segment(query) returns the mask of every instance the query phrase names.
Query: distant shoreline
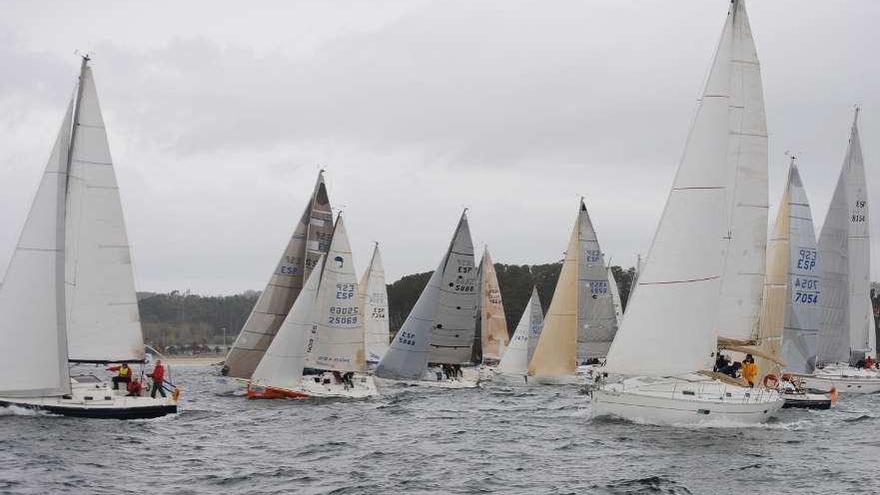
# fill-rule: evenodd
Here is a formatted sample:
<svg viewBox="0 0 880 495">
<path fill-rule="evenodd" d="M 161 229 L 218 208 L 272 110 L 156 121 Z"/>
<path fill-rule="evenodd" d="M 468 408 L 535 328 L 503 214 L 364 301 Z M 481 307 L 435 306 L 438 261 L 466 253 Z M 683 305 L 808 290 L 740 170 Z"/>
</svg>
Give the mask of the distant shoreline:
<svg viewBox="0 0 880 495">
<path fill-rule="evenodd" d="M 221 355 L 209 355 L 205 356 L 197 355 L 192 356 L 165 356 L 165 360 L 167 364 L 171 365 L 184 366 L 205 365 L 219 364 L 223 361 L 225 356 Z"/>
</svg>

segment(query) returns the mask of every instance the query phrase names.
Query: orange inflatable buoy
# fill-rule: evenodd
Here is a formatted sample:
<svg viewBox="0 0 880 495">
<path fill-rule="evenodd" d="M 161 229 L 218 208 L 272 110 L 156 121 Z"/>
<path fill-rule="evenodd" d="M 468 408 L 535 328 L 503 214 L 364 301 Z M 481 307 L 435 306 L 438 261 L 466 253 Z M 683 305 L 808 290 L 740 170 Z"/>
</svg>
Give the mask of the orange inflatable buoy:
<svg viewBox="0 0 880 495">
<path fill-rule="evenodd" d="M 832 387 L 829 393 L 832 402 L 837 402 L 838 398 L 838 392 L 836 388 L 837 387 Z"/>
<path fill-rule="evenodd" d="M 770 389 L 774 389 L 778 386 L 779 381 L 778 377 L 774 374 L 769 374 L 764 377 L 763 382 L 764 387 Z"/>
</svg>

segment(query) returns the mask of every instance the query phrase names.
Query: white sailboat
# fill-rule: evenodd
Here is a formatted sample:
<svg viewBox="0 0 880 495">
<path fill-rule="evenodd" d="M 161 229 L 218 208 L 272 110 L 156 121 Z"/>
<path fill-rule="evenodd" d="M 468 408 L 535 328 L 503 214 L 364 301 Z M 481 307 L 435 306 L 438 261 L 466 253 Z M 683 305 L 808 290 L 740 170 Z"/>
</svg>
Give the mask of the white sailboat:
<svg viewBox="0 0 880 495">
<path fill-rule="evenodd" d="M 462 364 L 470 364 L 475 327 L 475 314 L 477 299 L 473 247 L 465 209 L 460 218 L 449 247 L 404 323 L 395 336 L 388 350 L 379 362 L 375 375 L 383 380 L 449 388 L 474 387 L 478 385 L 478 377 L 466 375 L 473 370 L 460 368 Z"/>
<path fill-rule="evenodd" d="M 782 359 L 786 366 L 780 366 L 770 360 L 758 359 L 764 380 L 772 379 L 777 382 L 785 403 L 784 407 L 824 409 L 830 408 L 832 400 L 828 395 L 811 392 L 802 385 L 801 381 L 793 378 L 790 373 L 810 374 L 814 368 L 818 342 L 818 306 L 820 295 L 820 262 L 809 202 L 794 157 L 792 157 L 785 189 L 767 250 L 767 263 L 758 341 L 765 354 Z"/>
<path fill-rule="evenodd" d="M 389 347 L 390 333 L 388 315 L 388 297 L 383 265 L 378 244 L 376 242 L 370 262 L 359 283 L 359 302 L 362 316 L 364 320 L 366 355 L 367 365 L 374 368 Z"/>
<path fill-rule="evenodd" d="M 522 383 L 527 380 L 529 357 L 529 344 L 540 334 L 540 330 L 543 323 L 543 313 L 537 289 L 533 288 L 530 298 L 525 308 L 522 316 L 516 328 L 506 351 L 502 357 L 496 370 L 496 377 L 501 377 Z"/>
<path fill-rule="evenodd" d="M 583 381 L 576 376 L 578 365 L 604 358 L 617 330 L 618 325 L 603 252 L 600 248 L 593 225 L 582 199 L 579 206 L 577 219 L 571 235 L 556 288 L 547 313 L 542 332 L 529 366 L 529 373 L 535 383 L 576 383 Z"/>
<path fill-rule="evenodd" d="M 499 362 L 510 342 L 502 298 L 497 276 L 491 256 L 486 247 L 478 269 L 477 284 L 480 289 L 478 301 L 478 322 L 476 326 L 473 362 L 481 366 L 481 377 L 491 377 L 491 371 Z"/>
<path fill-rule="evenodd" d="M 127 390 L 113 390 L 105 379 L 92 375 L 70 376 L 69 363 L 144 363 L 145 353 L 134 282 L 131 257 L 116 178 L 89 58 L 83 57 L 76 97 L 71 101 L 0 290 L 0 405 L 28 407 L 71 416 L 126 419 L 158 417 L 177 411 L 177 390 L 169 397 L 126 396 Z"/>
<path fill-rule="evenodd" d="M 607 358 L 606 371 L 628 377 L 617 383 L 600 383 L 592 390 L 594 416 L 612 415 L 632 420 L 663 424 L 694 423 L 709 421 L 761 422 L 767 419 L 784 404 L 777 391 L 744 387 L 727 377 L 711 373 L 719 337 L 748 338 L 755 333 L 763 281 L 763 255 L 767 233 L 767 139 L 761 84 L 760 69 L 743 0 L 733 0 L 683 156 L 642 273 Z"/>
<path fill-rule="evenodd" d="M 280 328 L 279 332 L 258 365 L 248 387 L 247 394 L 249 398 L 280 398 L 329 397 L 362 398 L 374 396 L 378 393 L 372 376 L 365 374 L 365 338 L 364 325 L 357 296 L 358 292 L 357 281 L 347 234 L 341 214 L 336 221 L 328 254 L 310 275 L 306 285 Z"/>
<path fill-rule="evenodd" d="M 853 366 L 868 356 L 875 357 L 876 347 L 873 316 L 870 298 L 870 261 L 869 208 L 864 166 L 858 130 L 858 109 L 856 109 L 845 159 L 819 238 L 819 258 L 822 269 L 820 308 L 820 326 L 817 368 L 812 374 L 802 375 L 808 387 L 826 390 L 833 388 L 842 393 L 874 393 L 880 391 L 880 374 L 875 370 Z"/>
<path fill-rule="evenodd" d="M 333 228 L 333 217 L 322 170 L 319 174 L 308 204 L 267 284 L 226 357 L 221 374 L 241 380 L 248 380 L 272 341 L 320 256 L 327 253 L 331 240 Z"/>
</svg>

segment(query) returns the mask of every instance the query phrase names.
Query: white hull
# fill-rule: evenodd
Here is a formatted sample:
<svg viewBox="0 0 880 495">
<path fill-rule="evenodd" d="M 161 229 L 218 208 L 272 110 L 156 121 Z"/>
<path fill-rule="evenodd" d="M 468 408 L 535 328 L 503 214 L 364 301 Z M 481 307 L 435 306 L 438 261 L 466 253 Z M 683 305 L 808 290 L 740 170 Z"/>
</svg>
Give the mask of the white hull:
<svg viewBox="0 0 880 495">
<path fill-rule="evenodd" d="M 805 388 L 819 390 L 828 392 L 834 387 L 839 393 L 858 394 L 870 394 L 880 392 L 880 374 L 873 370 L 864 369 L 847 366 L 835 365 L 816 370 L 812 375 L 793 375 L 804 381 Z"/>
<path fill-rule="evenodd" d="M 613 416 L 632 421 L 663 425 L 684 425 L 725 423 L 754 424 L 766 421 L 783 406 L 784 402 L 776 391 L 738 387 L 695 375 L 680 378 L 631 378 L 615 384 L 605 384 L 594 389 L 592 393 L 593 417 Z"/>
<path fill-rule="evenodd" d="M 350 384 L 338 380 L 332 372 L 326 372 L 321 374 L 303 376 L 297 387 L 292 389 L 255 385 L 251 384 L 247 390 L 247 397 L 253 399 L 271 399 L 286 398 L 290 399 L 323 398 L 365 399 L 379 395 L 374 376 L 361 373 L 356 373 L 352 376 Z"/>
<path fill-rule="evenodd" d="M 127 396 L 124 383 L 120 384 L 120 390 L 113 390 L 109 383 L 97 379 L 87 382 L 80 382 L 71 377 L 71 394 L 60 397 L 16 398 L 8 397 L 0 397 L 0 406 L 13 406 L 41 410 L 54 414 L 80 417 L 118 419 L 138 419 L 158 417 L 177 413 L 177 401 L 171 392 L 166 391 L 167 398 L 157 393 L 156 398 L 152 398 L 148 395 L 134 396 Z"/>
</svg>

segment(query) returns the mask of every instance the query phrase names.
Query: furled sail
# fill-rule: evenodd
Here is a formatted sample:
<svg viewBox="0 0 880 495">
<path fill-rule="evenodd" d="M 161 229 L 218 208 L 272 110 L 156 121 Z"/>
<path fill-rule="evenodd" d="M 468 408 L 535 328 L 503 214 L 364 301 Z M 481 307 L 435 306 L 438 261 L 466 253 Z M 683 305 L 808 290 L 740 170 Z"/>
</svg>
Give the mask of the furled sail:
<svg viewBox="0 0 880 495">
<path fill-rule="evenodd" d="M 342 216 L 338 215 L 336 222 L 328 254 L 323 266 L 314 311 L 315 325 L 306 346 L 308 366 L 320 369 L 344 371 L 365 371 L 365 345 L 363 319 L 360 314 L 357 281 L 350 245 Z"/>
<path fill-rule="evenodd" d="M 480 265 L 479 275 L 480 297 L 480 329 L 482 356 L 482 361 L 498 361 L 501 357 L 509 342 L 507 326 L 501 294 L 496 272 L 491 257 L 487 248 L 484 252 Z"/>
<path fill-rule="evenodd" d="M 364 321 L 365 335 L 366 359 L 368 363 L 377 363 L 388 349 L 390 335 L 388 315 L 388 298 L 383 265 L 379 250 L 378 243 L 376 243 L 368 269 L 362 277 L 358 286 L 359 290 L 359 300 L 362 316 Z"/>
<path fill-rule="evenodd" d="M 578 310 L 578 291 L 580 239 L 579 234 L 580 214 L 572 232 L 555 290 L 543 324 L 541 334 L 529 364 L 528 371 L 530 375 L 563 375 L 575 373 L 577 368 Z"/>
<path fill-rule="evenodd" d="M 869 211 L 865 175 L 858 130 L 858 109 L 851 130 L 851 134 L 844 162 L 819 238 L 819 257 L 822 269 L 822 296 L 820 300 L 820 330 L 819 361 L 823 363 L 848 362 L 854 357 L 875 351 L 875 339 L 871 306 L 868 297 L 870 290 L 870 280 Z"/>
<path fill-rule="evenodd" d="M 674 182 L 651 246 L 644 269 L 638 279 L 638 289 L 633 292 L 623 321 L 608 354 L 606 367 L 609 372 L 630 375 L 669 376 L 712 368 L 716 342 L 724 256 L 733 228 L 730 224 L 738 215 L 728 213 L 734 188 L 730 181 L 741 174 L 739 168 L 731 158 L 731 125 L 736 123 L 738 112 L 731 108 L 734 102 L 744 102 L 745 96 L 731 98 L 731 79 L 738 74 L 743 78 L 746 65 L 757 69 L 757 56 L 745 48 L 753 46 L 743 1 L 733 0 Z M 755 90 L 754 83 L 734 82 Z"/>
<path fill-rule="evenodd" d="M 581 364 L 592 358 L 605 358 L 618 327 L 618 322 L 614 308 L 614 304 L 603 253 L 600 247 L 594 227 L 583 200 L 581 200 L 578 218 L 579 245 L 578 262 L 578 317 L 577 362 Z"/>
<path fill-rule="evenodd" d="M 250 377 L 287 315 L 303 284 L 321 255 L 327 253 L 332 235 L 333 221 L 331 208 L 322 171 L 319 175 L 310 200 L 282 256 L 226 358 L 224 372 L 229 376 L 246 379 Z"/>
<path fill-rule="evenodd" d="M 460 364 L 469 363 L 471 359 L 475 325 L 475 314 L 478 295 L 476 289 L 473 245 L 465 210 L 459 221 L 442 267 L 442 279 L 437 310 L 434 319 L 434 325 L 429 358 L 429 363 Z"/>
<path fill-rule="evenodd" d="M 312 270 L 305 284 L 288 314 L 256 368 L 251 378 L 251 384 L 290 390 L 294 390 L 299 387 L 306 361 L 306 340 L 315 326 L 314 311 L 323 258 L 319 258 L 315 266 L 319 269 Z"/>
<path fill-rule="evenodd" d="M 131 253 L 124 221 L 120 196 L 91 68 L 85 65 L 81 79 L 82 89 L 74 125 L 68 184 L 66 231 L 66 270 L 68 326 L 67 331 L 69 357 L 71 361 L 101 362 L 144 361 L 144 346 L 134 282 Z"/>
<path fill-rule="evenodd" d="M 0 368 L 0 395 L 12 397 L 34 397 L 60 395 L 70 392 L 67 345 L 65 293 L 65 235 L 66 191 L 71 125 L 74 101 L 70 101 L 59 132 L 0 289 Z"/>
<path fill-rule="evenodd" d="M 529 352 L 529 343 L 531 335 L 535 332 L 540 332 L 540 328 L 543 322 L 543 314 L 537 291 L 534 287 L 531 296 L 511 339 L 508 347 L 500 361 L 498 369 L 503 373 L 524 375 L 528 372 Z"/>
<path fill-rule="evenodd" d="M 813 371 L 818 341 L 818 312 L 820 296 L 820 271 L 817 246 L 809 203 L 796 165 L 793 158 L 790 166 L 788 178 L 771 238 L 768 247 L 762 311 L 758 339 L 763 352 L 783 361 L 788 371 L 798 373 L 809 373 Z M 759 363 L 762 372 L 778 372 L 774 364 L 766 360 Z"/>
</svg>

